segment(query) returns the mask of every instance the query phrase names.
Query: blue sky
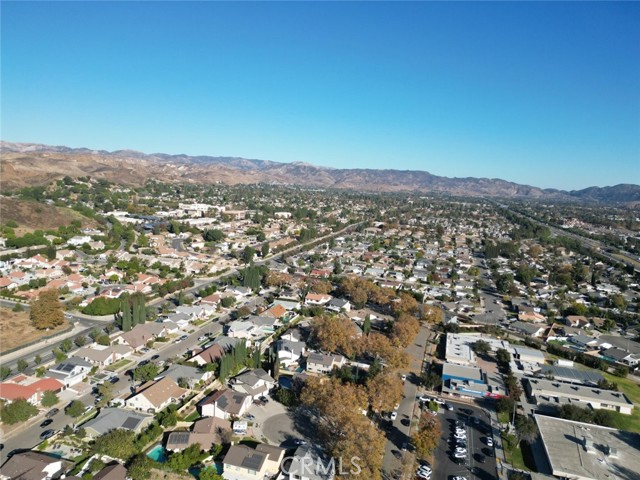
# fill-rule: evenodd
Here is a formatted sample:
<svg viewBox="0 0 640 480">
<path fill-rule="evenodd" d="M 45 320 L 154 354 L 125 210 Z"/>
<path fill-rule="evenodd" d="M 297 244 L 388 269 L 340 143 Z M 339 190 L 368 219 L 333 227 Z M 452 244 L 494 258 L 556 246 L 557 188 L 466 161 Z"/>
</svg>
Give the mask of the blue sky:
<svg viewBox="0 0 640 480">
<path fill-rule="evenodd" d="M 582 2 L 556 3 L 486 2 L 472 3 L 398 2 L 353 3 L 97 2 L 42 3 L 2 1 L 1 137 L 7 140 L 112 150 L 129 148 L 149 152 L 236 156 L 286 162 L 299 161 L 334 167 L 416 169 L 443 176 L 500 178 L 537 186 L 569 189 L 640 182 L 640 2 Z"/>
</svg>

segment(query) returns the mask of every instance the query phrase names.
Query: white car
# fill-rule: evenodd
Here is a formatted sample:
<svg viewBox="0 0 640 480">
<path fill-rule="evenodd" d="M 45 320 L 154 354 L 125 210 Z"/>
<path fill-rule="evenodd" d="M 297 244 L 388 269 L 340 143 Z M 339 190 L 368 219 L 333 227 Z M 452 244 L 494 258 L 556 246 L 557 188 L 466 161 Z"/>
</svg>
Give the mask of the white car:
<svg viewBox="0 0 640 480">
<path fill-rule="evenodd" d="M 466 477 L 459 476 L 455 476 L 450 480 L 467 480 Z"/>
<path fill-rule="evenodd" d="M 462 447 L 456 447 L 455 452 L 458 453 L 467 453 L 467 449 Z"/>
<path fill-rule="evenodd" d="M 454 438 L 459 439 L 467 439 L 466 434 L 456 434 L 455 433 Z"/>
<path fill-rule="evenodd" d="M 405 374 L 403 374 L 402 377 L 401 376 L 403 382 L 405 382 L 407 378 L 407 375 Z"/>
<path fill-rule="evenodd" d="M 492 438 L 488 437 L 486 439 L 486 444 L 491 447 L 493 446 L 493 442 Z"/>
<path fill-rule="evenodd" d="M 431 474 L 419 470 L 419 471 L 416 472 L 416 476 L 421 479 L 428 480 L 430 480 L 431 476 Z"/>
<path fill-rule="evenodd" d="M 418 472 L 424 472 L 431 475 L 432 471 L 431 467 L 423 465 L 418 468 Z"/>
<path fill-rule="evenodd" d="M 397 412 L 395 411 L 391 413 L 390 418 L 392 421 L 396 420 L 397 416 Z"/>
</svg>

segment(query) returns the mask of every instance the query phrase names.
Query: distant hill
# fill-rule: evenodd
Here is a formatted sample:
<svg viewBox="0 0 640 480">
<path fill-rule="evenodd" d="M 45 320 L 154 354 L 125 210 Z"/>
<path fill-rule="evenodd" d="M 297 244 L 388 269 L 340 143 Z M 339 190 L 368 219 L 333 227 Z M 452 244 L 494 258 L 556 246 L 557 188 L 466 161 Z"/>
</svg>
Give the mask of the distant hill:
<svg viewBox="0 0 640 480">
<path fill-rule="evenodd" d="M 571 196 L 585 200 L 600 202 L 605 202 L 609 203 L 614 202 L 620 202 L 625 203 L 636 202 L 640 203 L 640 186 L 632 184 L 619 184 L 619 185 L 603 187 L 591 187 L 581 190 L 568 192 Z"/>
<path fill-rule="evenodd" d="M 455 195 L 511 198 L 518 197 L 534 199 L 579 199 L 604 202 L 613 201 L 618 202 L 637 201 L 638 186 L 628 185 L 626 189 L 618 189 L 622 186 L 599 188 L 599 193 L 581 193 L 591 189 L 568 193 L 560 190 L 544 190 L 534 186 L 522 185 L 500 179 L 476 178 L 450 178 L 433 175 L 425 171 L 378 169 L 342 169 L 318 167 L 303 162 L 283 163 L 263 160 L 228 157 L 173 155 L 160 153 L 148 154 L 130 150 L 108 151 L 22 143 L 0 142 L 0 151 L 3 160 L 0 166 L 1 189 L 5 190 L 46 183 L 66 175 L 74 177 L 87 175 L 129 185 L 141 185 L 148 177 L 167 182 L 243 184 L 265 183 L 384 192 L 403 191 L 436 192 Z"/>
</svg>

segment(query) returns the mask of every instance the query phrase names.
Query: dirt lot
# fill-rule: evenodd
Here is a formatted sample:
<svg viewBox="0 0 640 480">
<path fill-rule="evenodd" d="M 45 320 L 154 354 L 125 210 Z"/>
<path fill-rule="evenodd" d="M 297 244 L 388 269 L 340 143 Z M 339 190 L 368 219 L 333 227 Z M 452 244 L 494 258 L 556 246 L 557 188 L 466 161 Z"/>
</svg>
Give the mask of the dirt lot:
<svg viewBox="0 0 640 480">
<path fill-rule="evenodd" d="M 33 328 L 29 319 L 29 314 L 27 311 L 19 312 L 13 312 L 10 308 L 0 307 L 0 351 L 4 352 L 25 343 L 35 340 L 40 337 L 51 334 L 65 329 L 69 326 L 67 322 L 55 329 L 50 329 L 49 331 L 39 330 Z"/>
<path fill-rule="evenodd" d="M 150 469 L 150 480 L 184 480 L 189 479 L 193 480 L 194 476 L 186 474 L 179 474 L 171 472 L 153 469 Z"/>
</svg>

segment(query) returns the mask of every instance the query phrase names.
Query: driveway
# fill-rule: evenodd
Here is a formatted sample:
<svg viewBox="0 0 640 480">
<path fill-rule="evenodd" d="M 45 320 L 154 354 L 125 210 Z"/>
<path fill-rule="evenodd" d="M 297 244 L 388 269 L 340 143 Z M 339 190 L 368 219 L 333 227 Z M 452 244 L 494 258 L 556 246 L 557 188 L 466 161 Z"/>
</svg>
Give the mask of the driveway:
<svg viewBox="0 0 640 480">
<path fill-rule="evenodd" d="M 266 439 L 269 444 L 288 447 L 294 446 L 294 440 L 302 440 L 309 441 L 309 437 L 312 433 L 308 420 L 303 409 L 299 409 L 291 411 L 275 400 L 271 399 L 265 406 L 253 405 L 250 410 L 250 414 L 254 416 L 253 434 L 255 438 L 259 440 Z"/>
</svg>

